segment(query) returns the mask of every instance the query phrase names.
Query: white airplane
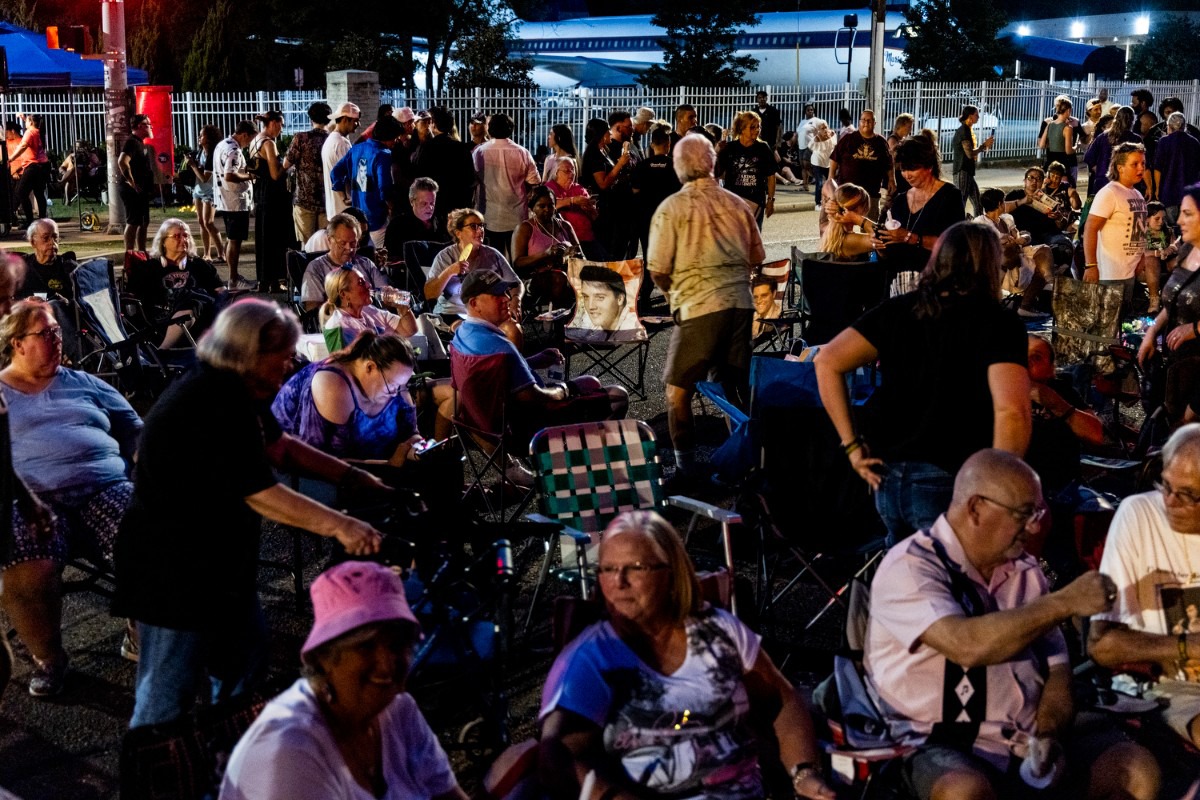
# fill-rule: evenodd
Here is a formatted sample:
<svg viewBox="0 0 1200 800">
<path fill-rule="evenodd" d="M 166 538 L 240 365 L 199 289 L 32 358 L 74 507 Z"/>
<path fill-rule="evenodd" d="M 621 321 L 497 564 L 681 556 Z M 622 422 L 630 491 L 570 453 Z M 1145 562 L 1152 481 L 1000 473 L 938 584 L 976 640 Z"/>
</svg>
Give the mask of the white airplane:
<svg viewBox="0 0 1200 800">
<path fill-rule="evenodd" d="M 641 74 L 653 64 L 662 63 L 662 51 L 658 41 L 667 31 L 650 23 L 651 15 L 626 16 L 583 18 L 554 22 L 520 22 L 510 51 L 532 58 L 535 68 L 532 77 L 544 89 L 559 90 L 582 86 L 636 85 Z M 846 10 L 762 13 L 758 25 L 746 28 L 736 39 L 737 55 L 751 55 L 759 61 L 758 69 L 745 75 L 746 82 L 757 85 L 806 85 L 843 83 L 847 81 L 847 57 L 853 43 L 849 74 L 851 83 L 866 78 L 870 59 L 871 9 Z M 885 24 L 885 79 L 905 76 L 899 60 L 906 43 L 896 32 L 904 20 L 900 12 L 888 12 Z M 858 29 L 852 30 L 844 25 L 847 14 L 857 14 Z"/>
</svg>

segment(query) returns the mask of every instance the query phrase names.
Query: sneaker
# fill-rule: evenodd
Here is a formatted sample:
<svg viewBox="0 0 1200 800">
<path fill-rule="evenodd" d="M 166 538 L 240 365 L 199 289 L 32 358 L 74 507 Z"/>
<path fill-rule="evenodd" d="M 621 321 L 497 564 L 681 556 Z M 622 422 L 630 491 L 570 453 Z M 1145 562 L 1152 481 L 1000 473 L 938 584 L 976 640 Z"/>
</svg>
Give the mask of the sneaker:
<svg viewBox="0 0 1200 800">
<path fill-rule="evenodd" d="M 504 476 L 507 481 L 517 486 L 524 488 L 533 488 L 535 481 L 535 474 L 518 462 L 514 461 L 505 471 Z"/>
<path fill-rule="evenodd" d="M 1023 307 L 1018 307 L 1017 312 L 1018 316 L 1028 319 L 1046 319 L 1051 315 L 1049 314 L 1032 309 L 1028 309 Z"/>
<path fill-rule="evenodd" d="M 229 289 L 233 290 L 256 291 L 258 287 L 257 281 L 248 280 L 239 276 L 236 280 L 232 278 L 229 282 Z"/>
<path fill-rule="evenodd" d="M 126 631 L 123 638 L 120 648 L 120 653 L 123 658 L 136 664 L 139 660 L 139 646 L 136 640 L 131 636 L 129 631 Z"/>
<path fill-rule="evenodd" d="M 62 662 L 43 664 L 34 659 L 35 666 L 29 682 L 29 693 L 36 697 L 49 697 L 57 695 L 63 690 L 67 673 L 69 669 L 68 659 L 63 658 Z"/>
</svg>

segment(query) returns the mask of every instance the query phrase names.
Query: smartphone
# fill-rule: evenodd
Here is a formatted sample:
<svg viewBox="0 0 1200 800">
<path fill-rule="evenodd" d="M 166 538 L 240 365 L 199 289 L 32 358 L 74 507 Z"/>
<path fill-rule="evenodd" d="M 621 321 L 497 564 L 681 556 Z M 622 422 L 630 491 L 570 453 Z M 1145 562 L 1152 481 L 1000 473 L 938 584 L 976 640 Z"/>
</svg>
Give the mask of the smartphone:
<svg viewBox="0 0 1200 800">
<path fill-rule="evenodd" d="M 414 446 L 413 451 L 419 455 L 422 455 L 446 444 L 448 439 L 439 440 L 427 439 Z"/>
</svg>

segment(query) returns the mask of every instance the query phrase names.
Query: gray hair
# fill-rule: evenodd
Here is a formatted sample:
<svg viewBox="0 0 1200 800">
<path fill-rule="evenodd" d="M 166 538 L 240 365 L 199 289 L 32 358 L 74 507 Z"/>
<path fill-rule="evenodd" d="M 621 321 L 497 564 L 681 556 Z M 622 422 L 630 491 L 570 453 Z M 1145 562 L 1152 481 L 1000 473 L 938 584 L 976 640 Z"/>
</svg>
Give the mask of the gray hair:
<svg viewBox="0 0 1200 800">
<path fill-rule="evenodd" d="M 1175 131 L 1183 128 L 1186 122 L 1185 116 L 1180 112 L 1172 112 L 1167 118 L 1166 124 L 1168 131 Z"/>
<path fill-rule="evenodd" d="M 41 218 L 33 221 L 28 228 L 26 232 L 26 239 L 28 243 L 32 244 L 35 236 L 40 232 L 42 228 L 50 228 L 54 233 L 58 234 L 58 228 L 57 224 L 53 219 L 47 218 Z"/>
<path fill-rule="evenodd" d="M 424 177 L 417 177 L 410 186 L 407 197 L 410 203 L 415 200 L 418 192 L 423 191 L 428 191 L 436 194 L 439 190 L 439 185 L 432 178 Z"/>
<path fill-rule="evenodd" d="M 358 222 L 352 215 L 341 213 L 329 218 L 326 229 L 326 233 L 331 240 L 334 236 L 336 230 L 340 227 L 344 227 L 349 228 L 355 232 L 356 237 L 362 238 L 362 232 Z"/>
<path fill-rule="evenodd" d="M 186 253 L 190 257 L 197 257 L 197 250 L 189 226 L 186 222 L 178 218 L 169 218 L 163 221 L 155 235 L 148 252 L 150 257 L 155 258 L 162 256 L 162 245 L 164 240 L 173 229 L 182 229 L 187 235 Z"/>
<path fill-rule="evenodd" d="M 1193 422 L 1181 426 L 1172 434 L 1164 445 L 1162 451 L 1163 463 L 1164 467 L 1172 463 L 1177 456 L 1182 455 L 1183 451 L 1187 451 L 1189 455 L 1195 458 L 1200 458 L 1200 423 Z"/>
<path fill-rule="evenodd" d="M 702 178 L 713 177 L 716 160 L 716 152 L 710 140 L 705 136 L 698 134 L 688 134 L 677 142 L 673 150 L 674 169 L 681 182 L 686 183 Z"/>
<path fill-rule="evenodd" d="M 213 324 L 196 345 L 199 360 L 215 368 L 229 370 L 244 376 L 255 368 L 260 355 L 286 352 L 289 347 L 294 348 L 302 332 L 296 316 L 272 301 L 255 298 L 245 298 L 234 303 L 218 314 Z"/>
</svg>

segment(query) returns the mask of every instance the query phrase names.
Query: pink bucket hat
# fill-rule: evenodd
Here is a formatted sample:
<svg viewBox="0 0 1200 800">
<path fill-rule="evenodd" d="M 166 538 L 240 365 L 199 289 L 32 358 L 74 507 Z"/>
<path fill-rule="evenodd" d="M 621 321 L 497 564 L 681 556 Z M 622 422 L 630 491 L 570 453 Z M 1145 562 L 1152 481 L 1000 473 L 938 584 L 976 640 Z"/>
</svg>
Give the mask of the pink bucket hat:
<svg viewBox="0 0 1200 800">
<path fill-rule="evenodd" d="M 418 621 L 407 602 L 402 581 L 391 569 L 371 562 L 348 561 L 331 568 L 317 577 L 310 589 L 315 618 L 313 627 L 302 647 L 302 655 L 323 644 L 365 624 L 384 621 L 403 620 L 419 625 Z"/>
</svg>

